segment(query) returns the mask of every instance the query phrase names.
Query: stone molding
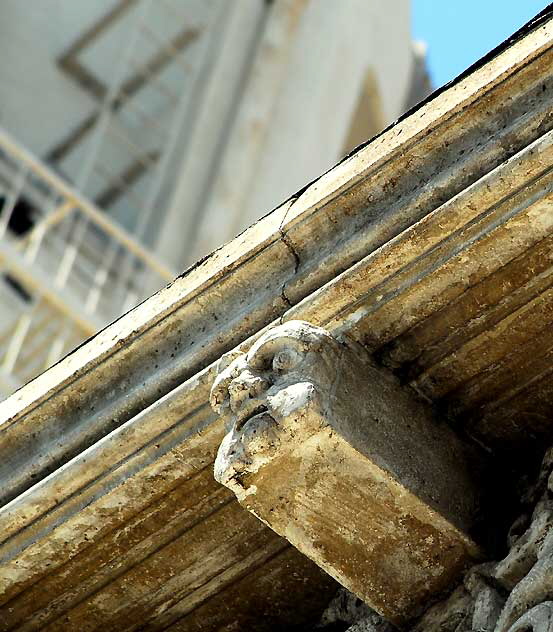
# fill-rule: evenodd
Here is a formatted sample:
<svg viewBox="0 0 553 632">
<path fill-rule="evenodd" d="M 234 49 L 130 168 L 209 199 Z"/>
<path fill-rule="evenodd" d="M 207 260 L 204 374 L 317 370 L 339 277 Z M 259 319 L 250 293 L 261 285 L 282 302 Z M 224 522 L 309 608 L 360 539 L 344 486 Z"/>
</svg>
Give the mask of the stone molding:
<svg viewBox="0 0 553 632">
<path fill-rule="evenodd" d="M 6 503 L 66 462 L 208 367 L 214 361 L 295 307 L 289 318 L 301 318 L 328 328 L 351 329 L 385 297 L 397 296 L 410 280 L 399 277 L 415 264 L 413 279 L 418 279 L 436 266 L 437 244 L 452 245 L 451 257 L 460 246 L 453 243 L 466 226 L 474 226 L 474 209 L 493 209 L 516 188 L 522 190 L 548 168 L 548 157 L 533 143 L 546 142 L 553 120 L 550 115 L 552 91 L 540 89 L 551 68 L 553 22 L 547 21 L 501 51 L 495 57 L 384 132 L 228 244 L 186 271 L 176 281 L 105 329 L 87 343 L 13 395 L 0 407 L 0 450 L 7 455 L 0 468 L 0 498 Z M 358 290 L 340 291 L 346 269 L 354 281 L 364 284 L 367 306 L 360 306 Z M 371 332 L 382 331 L 382 339 L 391 336 L 385 319 L 371 325 Z M 512 160 L 513 177 L 500 186 L 507 171 L 506 160 Z M 324 300 L 333 313 L 314 314 Z M 366 266 L 375 288 L 366 288 Z M 34 446 L 28 446 L 27 437 L 34 434 Z M 50 440 L 64 433 L 64 442 Z"/>
<path fill-rule="evenodd" d="M 413 388 L 430 401 L 443 401 L 450 389 L 464 390 L 478 407 L 467 429 L 493 453 L 496 444 L 519 448 L 519 441 L 538 438 L 549 418 L 544 415 L 548 392 L 541 394 L 537 387 L 550 388 L 551 354 L 545 355 L 550 339 L 552 235 L 553 23 L 550 11 L 479 65 L 308 186 L 227 245 L 192 267 L 166 288 L 118 320 L 3 403 L 0 409 L 0 546 L 1 624 L 7 629 L 38 630 L 55 617 L 74 615 L 77 629 L 96 618 L 95 610 L 120 588 L 122 565 L 131 564 L 127 549 L 98 565 L 81 562 L 102 554 L 102 542 L 112 537 L 116 549 L 143 512 L 162 512 L 151 524 L 164 524 L 168 520 L 163 498 L 180 486 L 194 490 L 198 472 L 209 472 L 225 430 L 207 403 L 220 356 L 231 351 L 247 352 L 268 326 L 297 318 L 325 328 L 332 336 L 360 344 L 394 370 L 414 367 L 414 374 L 402 373 Z M 157 596 L 137 595 L 132 617 L 142 625 L 151 608 L 159 608 L 167 625 L 185 614 L 200 597 L 186 580 L 184 557 L 174 575 L 160 579 Z M 228 551 L 210 557 L 216 583 L 221 572 L 229 583 L 261 558 L 284 570 L 296 552 L 287 546 L 286 563 L 273 557 L 282 544 L 278 539 L 255 551 L 257 561 L 236 557 L 227 573 Z M 142 578 L 161 556 L 166 569 L 178 554 L 159 547 L 157 531 L 137 556 L 136 577 Z M 264 526 L 236 505 L 224 489 L 229 511 L 240 524 L 235 532 L 248 542 Z M 167 528 L 175 538 L 183 527 L 174 516 Z M 198 530 L 207 533 L 208 514 L 200 514 Z M 191 566 L 195 572 L 207 571 L 203 559 Z M 225 530 L 210 531 L 210 536 L 224 539 Z M 72 579 L 81 571 L 87 579 L 77 584 Z M 517 420 L 525 410 L 532 412 L 520 425 Z M 529 355 L 515 357 L 524 345 Z"/>
</svg>

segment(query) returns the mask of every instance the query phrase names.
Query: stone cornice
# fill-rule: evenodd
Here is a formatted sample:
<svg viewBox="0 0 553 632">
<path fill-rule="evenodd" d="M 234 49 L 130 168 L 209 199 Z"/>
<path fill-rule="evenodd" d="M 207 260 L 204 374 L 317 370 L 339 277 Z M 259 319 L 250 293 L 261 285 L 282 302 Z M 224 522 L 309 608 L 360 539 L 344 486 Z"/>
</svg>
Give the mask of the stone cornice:
<svg viewBox="0 0 553 632">
<path fill-rule="evenodd" d="M 418 223 L 463 192 L 467 195 L 480 179 L 542 137 L 552 126 L 550 90 L 541 91 L 542 78 L 549 76 L 552 22 L 546 22 L 465 78 L 455 84 L 307 187 L 304 191 L 178 278 L 175 282 L 119 320 L 9 398 L 1 407 L 0 441 L 14 446 L 31 432 L 36 433 L 36 445 L 41 446 L 41 432 L 56 434 L 55 423 L 80 435 L 72 442 L 67 433 L 63 446 L 49 445 L 48 455 L 29 454 L 29 474 L 38 479 L 165 394 L 305 298 L 391 240 L 416 227 Z M 10 460 L 1 476 L 7 487 L 2 495 L 5 499 L 27 487 Z M 455 229 L 439 226 L 435 241 L 444 240 Z M 518 187 L 523 188 L 528 180 L 522 172 Z"/>
<path fill-rule="evenodd" d="M 421 352 L 412 329 L 517 258 L 545 241 L 551 230 L 553 96 L 553 21 L 546 21 L 383 133 L 228 244 L 204 260 L 13 395 L 0 406 L 0 495 L 5 506 L 0 510 L 2 579 L 8 597 L 43 577 L 49 564 L 58 565 L 98 535 L 97 516 L 102 516 L 101 534 L 117 527 L 183 480 L 209 469 L 224 430 L 206 404 L 219 357 L 234 348 L 247 349 L 269 324 L 300 318 L 361 343 L 391 367 L 401 369 Z M 432 402 L 459 384 L 450 373 L 465 370 L 437 355 L 416 371 L 408 366 L 411 385 Z M 460 315 L 457 328 L 478 336 L 497 323 L 498 311 L 477 322 Z M 523 286 L 514 299 L 522 308 L 537 295 Z M 473 428 L 479 439 L 494 438 L 489 426 Z M 430 356 L 434 341 L 425 330 L 427 344 Z"/>
</svg>

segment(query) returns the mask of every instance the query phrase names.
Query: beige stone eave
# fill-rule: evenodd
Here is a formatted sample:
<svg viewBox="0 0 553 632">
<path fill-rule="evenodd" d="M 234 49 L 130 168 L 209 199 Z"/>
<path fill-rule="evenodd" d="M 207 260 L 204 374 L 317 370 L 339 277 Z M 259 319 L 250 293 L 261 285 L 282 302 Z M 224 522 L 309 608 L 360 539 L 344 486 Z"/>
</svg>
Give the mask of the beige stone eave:
<svg viewBox="0 0 553 632">
<path fill-rule="evenodd" d="M 70 610 L 79 622 L 90 615 L 83 597 L 95 591 L 83 580 L 65 601 L 42 604 L 33 589 L 16 598 L 18 591 L 35 583 L 42 591 L 52 568 L 66 562 L 79 550 L 125 525 L 136 513 L 200 472 L 209 472 L 223 431 L 207 404 L 216 360 L 234 347 L 247 348 L 265 327 L 280 320 L 302 319 L 362 343 L 390 367 L 401 369 L 416 389 L 432 402 L 441 398 L 466 417 L 469 431 L 491 446 L 511 439 L 494 430 L 494 417 L 505 393 L 483 368 L 481 383 L 470 370 L 489 355 L 507 389 L 525 393 L 525 378 L 533 387 L 549 369 L 545 357 L 552 334 L 542 335 L 542 354 L 516 356 L 517 348 L 551 326 L 549 287 L 553 256 L 548 240 L 553 229 L 553 114 L 553 20 L 544 21 L 474 71 L 411 113 L 281 206 L 23 388 L 0 406 L 0 495 L 5 505 L 0 511 L 0 579 L 5 596 L 14 598 L 13 622 L 25 612 L 26 629 L 37 629 L 41 620 Z M 159 596 L 159 603 L 172 603 L 159 617 L 172 621 L 190 610 L 195 592 L 176 576 Z M 526 364 L 528 371 L 518 384 L 509 376 L 509 353 Z M 120 575 L 106 567 L 100 581 L 108 592 Z M 469 383 L 471 400 L 445 396 Z M 136 597 L 136 617 L 144 616 L 148 596 Z M 282 545 L 271 539 L 266 546 L 268 560 Z M 528 339 L 506 323 L 524 321 Z M 534 250 L 541 248 L 538 273 L 530 267 Z M 495 279 L 511 267 L 514 271 L 499 287 Z M 473 400 L 480 405 L 477 422 L 471 414 Z M 242 511 L 246 524 L 245 531 L 258 529 Z M 445 317 L 448 305 L 461 304 Z M 212 530 L 215 541 L 224 532 Z"/>
</svg>

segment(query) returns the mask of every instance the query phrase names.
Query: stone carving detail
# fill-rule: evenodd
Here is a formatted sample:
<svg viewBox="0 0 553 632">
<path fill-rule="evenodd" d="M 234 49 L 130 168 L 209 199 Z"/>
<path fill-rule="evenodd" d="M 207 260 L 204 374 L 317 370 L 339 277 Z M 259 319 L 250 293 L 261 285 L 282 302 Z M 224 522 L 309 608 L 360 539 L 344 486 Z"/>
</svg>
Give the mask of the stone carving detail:
<svg viewBox="0 0 553 632">
<path fill-rule="evenodd" d="M 503 560 L 475 566 L 466 574 L 463 584 L 447 600 L 432 607 L 415 627 L 413 632 L 553 632 L 553 447 L 545 457 L 538 483 L 527 495 L 526 499 L 534 509 L 519 518 L 512 527 L 509 536 L 510 551 Z"/>
<path fill-rule="evenodd" d="M 248 473 L 253 473 L 279 453 L 280 446 L 289 439 L 301 440 L 301 435 L 310 431 L 309 424 L 317 417 L 309 414 L 315 407 L 325 407 L 324 397 L 332 397 L 333 387 L 343 354 L 342 346 L 323 329 L 301 321 L 291 321 L 267 331 L 246 353 L 230 355 L 223 358 L 218 375 L 212 387 L 210 401 L 214 410 L 224 419 L 228 432 L 220 447 L 215 464 L 215 479 L 232 488 L 240 484 L 241 477 Z"/>
<path fill-rule="evenodd" d="M 524 615 L 511 627 L 509 632 L 528 632 L 532 631 L 537 632 L 553 632 L 553 602 L 549 601 L 534 607 Z"/>
</svg>

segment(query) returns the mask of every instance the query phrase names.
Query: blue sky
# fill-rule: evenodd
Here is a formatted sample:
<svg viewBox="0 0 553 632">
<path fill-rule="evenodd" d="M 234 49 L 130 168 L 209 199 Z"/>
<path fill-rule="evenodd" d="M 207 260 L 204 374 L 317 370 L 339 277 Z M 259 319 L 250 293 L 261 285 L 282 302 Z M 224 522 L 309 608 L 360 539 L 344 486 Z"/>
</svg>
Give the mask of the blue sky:
<svg viewBox="0 0 553 632">
<path fill-rule="evenodd" d="M 434 88 L 439 87 L 459 74 L 469 66 L 492 49 L 547 6 L 548 1 L 526 0 L 412 0 L 413 26 L 414 37 L 425 41 L 428 46 L 428 64 Z"/>
</svg>

